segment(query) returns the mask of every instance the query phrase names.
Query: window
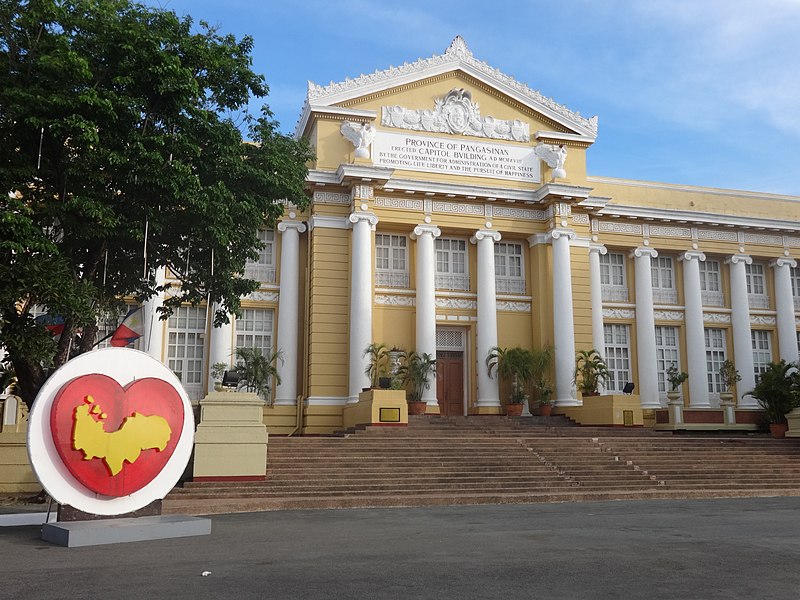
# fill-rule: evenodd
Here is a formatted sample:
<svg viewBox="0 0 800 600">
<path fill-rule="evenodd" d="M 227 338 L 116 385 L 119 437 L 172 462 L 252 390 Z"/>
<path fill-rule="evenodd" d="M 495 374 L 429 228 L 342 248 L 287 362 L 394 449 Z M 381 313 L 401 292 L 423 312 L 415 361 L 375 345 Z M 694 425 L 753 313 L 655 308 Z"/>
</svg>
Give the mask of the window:
<svg viewBox="0 0 800 600">
<path fill-rule="evenodd" d="M 655 326 L 656 342 L 657 366 L 658 389 L 661 396 L 666 397 L 666 392 L 671 389 L 667 379 L 667 370 L 673 363 L 680 372 L 681 369 L 678 348 L 678 328 L 667 326 Z"/>
<path fill-rule="evenodd" d="M 245 267 L 245 277 L 251 279 L 264 283 L 274 283 L 276 279 L 275 270 L 274 248 L 275 244 L 273 230 L 258 230 L 258 239 L 264 245 L 259 251 L 258 259 L 254 261 L 248 260 Z"/>
<path fill-rule="evenodd" d="M 469 278 L 467 272 L 467 259 L 466 242 L 462 240 L 441 238 L 435 240 L 436 258 L 436 289 L 469 291 Z"/>
<path fill-rule="evenodd" d="M 790 267 L 790 274 L 791 284 L 794 301 L 795 310 L 800 312 L 800 266 L 798 267 Z"/>
<path fill-rule="evenodd" d="M 716 260 L 708 260 L 699 262 L 700 282 L 703 306 L 724 306 L 724 298 L 721 285 L 721 269 L 720 262 Z"/>
<path fill-rule="evenodd" d="M 761 375 L 767 370 L 767 366 L 772 360 L 770 337 L 770 332 L 761 330 L 751 330 L 751 337 L 753 353 L 753 358 L 755 382 L 758 383 Z"/>
<path fill-rule="evenodd" d="M 669 304 L 677 304 L 677 292 L 675 282 L 673 260 L 671 257 L 664 257 L 660 256 L 653 259 L 651 263 L 651 280 L 653 291 L 653 297 L 654 303 Z"/>
<path fill-rule="evenodd" d="M 604 327 L 605 357 L 609 378 L 605 383 L 606 391 L 621 393 L 626 383 L 631 382 L 630 369 L 629 325 L 607 324 Z"/>
<path fill-rule="evenodd" d="M 407 252 L 407 236 L 383 234 L 376 234 L 375 273 L 375 285 L 380 286 L 408 288 L 409 283 Z"/>
<path fill-rule="evenodd" d="M 167 366 L 178 376 L 191 399 L 200 399 L 203 393 L 204 355 L 206 324 L 206 307 L 179 307 L 168 320 L 168 333 Z"/>
<path fill-rule="evenodd" d="M 719 370 L 721 365 L 726 359 L 726 343 L 725 332 L 723 329 L 711 328 L 705 328 L 704 331 L 707 366 L 707 372 L 708 392 L 715 394 L 726 391 L 719 376 Z"/>
<path fill-rule="evenodd" d="M 500 242 L 495 245 L 495 266 L 496 292 L 500 294 L 524 294 L 526 290 L 523 269 L 523 252 L 521 244 Z"/>
<path fill-rule="evenodd" d="M 749 265 L 745 265 L 746 273 L 746 277 L 747 291 L 751 308 L 769 308 L 769 301 L 767 296 L 765 276 L 765 269 L 763 264 L 755 262 Z"/>
<path fill-rule="evenodd" d="M 614 253 L 610 252 L 604 255 L 600 255 L 600 273 L 603 301 L 610 302 L 628 302 L 628 290 L 626 285 L 625 268 L 625 256 L 621 253 Z"/>
<path fill-rule="evenodd" d="M 265 357 L 272 352 L 273 320 L 274 313 L 272 309 L 241 309 L 241 316 L 236 319 L 235 327 L 236 335 L 236 347 L 259 348 Z"/>
</svg>

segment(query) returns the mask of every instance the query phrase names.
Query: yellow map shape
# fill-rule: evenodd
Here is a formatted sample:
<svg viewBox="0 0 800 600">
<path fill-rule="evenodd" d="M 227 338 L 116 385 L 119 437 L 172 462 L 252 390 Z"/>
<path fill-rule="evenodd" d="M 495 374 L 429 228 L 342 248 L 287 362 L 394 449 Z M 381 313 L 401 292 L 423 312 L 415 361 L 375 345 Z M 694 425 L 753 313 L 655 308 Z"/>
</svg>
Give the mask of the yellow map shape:
<svg viewBox="0 0 800 600">
<path fill-rule="evenodd" d="M 101 419 L 105 417 L 98 405 L 90 406 L 95 402 L 91 396 L 87 396 L 83 405 L 77 407 L 74 412 L 73 448 L 83 452 L 85 461 L 95 458 L 102 458 L 113 477 L 122 471 L 124 460 L 133 465 L 143 450 L 151 449 L 164 450 L 171 436 L 171 430 L 167 422 L 163 417 L 156 415 L 149 416 L 134 412 L 132 416 L 125 418 L 116 432 L 106 432 L 102 421 L 96 421 L 92 414 L 97 415 Z"/>
</svg>

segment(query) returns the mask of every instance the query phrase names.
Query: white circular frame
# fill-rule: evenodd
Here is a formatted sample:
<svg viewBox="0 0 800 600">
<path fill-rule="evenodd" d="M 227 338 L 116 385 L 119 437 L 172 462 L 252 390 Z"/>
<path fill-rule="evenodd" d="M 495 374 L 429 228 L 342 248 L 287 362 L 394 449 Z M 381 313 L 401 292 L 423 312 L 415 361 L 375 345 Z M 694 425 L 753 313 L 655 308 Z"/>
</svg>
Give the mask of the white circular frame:
<svg viewBox="0 0 800 600">
<path fill-rule="evenodd" d="M 107 348 L 82 354 L 63 365 L 46 381 L 36 398 L 29 416 L 27 443 L 29 458 L 35 474 L 47 493 L 58 502 L 88 513 L 103 515 L 118 515 L 138 510 L 156 500 L 163 499 L 174 487 L 183 473 L 191 455 L 194 439 L 194 420 L 192 407 L 187 394 L 175 374 L 159 361 L 146 353 L 126 348 Z M 102 374 L 110 377 L 124 387 L 136 380 L 150 377 L 164 380 L 175 388 L 181 399 L 184 411 L 183 428 L 175 450 L 163 468 L 150 483 L 128 496 L 110 497 L 89 490 L 72 475 L 58 453 L 51 431 L 50 416 L 55 397 L 64 384 L 75 378 L 86 374 Z"/>
</svg>

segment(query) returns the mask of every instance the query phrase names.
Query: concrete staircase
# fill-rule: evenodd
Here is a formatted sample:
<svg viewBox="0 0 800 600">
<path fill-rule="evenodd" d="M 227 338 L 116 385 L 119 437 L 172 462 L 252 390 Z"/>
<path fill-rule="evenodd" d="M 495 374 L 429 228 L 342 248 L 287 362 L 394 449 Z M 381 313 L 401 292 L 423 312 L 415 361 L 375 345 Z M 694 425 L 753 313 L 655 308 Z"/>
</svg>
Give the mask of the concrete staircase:
<svg viewBox="0 0 800 600">
<path fill-rule="evenodd" d="M 329 437 L 270 438 L 268 449 L 268 478 L 267 482 L 188 483 L 172 492 L 164 501 L 164 512 L 198 514 L 289 509 L 523 503 L 621 499 L 800 495 L 800 440 L 777 440 L 755 435 L 734 437 L 682 435 L 647 430 L 578 427 L 563 418 L 447 417 L 412 417 L 408 427 L 370 427 Z"/>
</svg>

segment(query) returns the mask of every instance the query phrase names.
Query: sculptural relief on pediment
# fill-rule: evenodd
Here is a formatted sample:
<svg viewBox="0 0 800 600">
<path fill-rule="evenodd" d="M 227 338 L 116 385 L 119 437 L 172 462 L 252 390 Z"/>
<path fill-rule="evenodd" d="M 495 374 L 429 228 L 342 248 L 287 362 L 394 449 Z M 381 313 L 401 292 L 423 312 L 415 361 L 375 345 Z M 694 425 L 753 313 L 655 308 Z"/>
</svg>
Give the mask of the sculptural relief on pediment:
<svg viewBox="0 0 800 600">
<path fill-rule="evenodd" d="M 488 116 L 481 116 L 478 103 L 474 102 L 470 92 L 462 88 L 455 88 L 442 98 L 436 98 L 433 109 L 411 109 L 400 106 L 383 106 L 381 125 L 395 128 L 438 133 L 460 134 L 469 136 L 523 142 L 530 142 L 530 125 L 520 120 L 503 120 Z"/>
</svg>

